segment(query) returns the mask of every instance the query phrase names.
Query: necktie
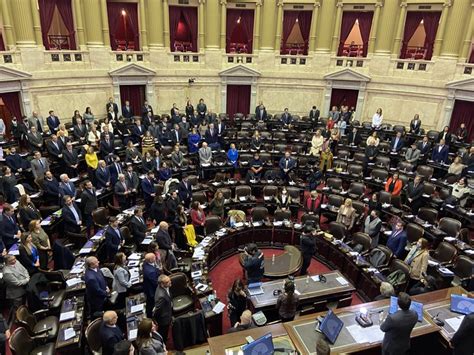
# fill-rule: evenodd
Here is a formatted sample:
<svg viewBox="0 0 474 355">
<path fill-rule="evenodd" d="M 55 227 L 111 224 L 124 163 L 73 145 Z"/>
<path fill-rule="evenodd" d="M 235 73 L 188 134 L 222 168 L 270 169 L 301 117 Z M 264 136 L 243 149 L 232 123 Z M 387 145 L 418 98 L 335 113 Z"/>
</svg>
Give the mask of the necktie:
<svg viewBox="0 0 474 355">
<path fill-rule="evenodd" d="M 116 168 L 118 173 L 121 174 L 122 172 L 120 165 L 117 163 L 116 164 Z"/>
<path fill-rule="evenodd" d="M 286 161 L 285 166 L 287 170 L 288 167 L 288 162 L 289 162 L 287 158 Z"/>
<path fill-rule="evenodd" d="M 44 169 L 45 167 L 43 162 L 40 158 L 39 161 L 39 162 L 42 168 Z"/>
<path fill-rule="evenodd" d="M 73 214 L 75 218 L 76 222 L 79 222 L 80 218 L 79 220 L 79 216 L 77 212 L 74 207 L 74 205 L 73 207 L 71 204 L 70 209 Z"/>
</svg>

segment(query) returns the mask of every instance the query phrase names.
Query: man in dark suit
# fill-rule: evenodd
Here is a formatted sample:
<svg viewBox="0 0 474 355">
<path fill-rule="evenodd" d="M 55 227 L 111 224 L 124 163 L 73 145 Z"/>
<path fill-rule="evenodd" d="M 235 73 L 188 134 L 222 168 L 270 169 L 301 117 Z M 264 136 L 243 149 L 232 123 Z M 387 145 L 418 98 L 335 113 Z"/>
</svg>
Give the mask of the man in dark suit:
<svg viewBox="0 0 474 355">
<path fill-rule="evenodd" d="M 60 122 L 59 118 L 58 117 L 54 115 L 54 111 L 52 110 L 49 111 L 49 115 L 47 118 L 47 124 L 51 133 L 54 134 L 56 134 L 59 128 Z"/>
<path fill-rule="evenodd" d="M 94 222 L 93 224 L 92 212 L 98 208 L 98 203 L 97 199 L 96 190 L 93 185 L 91 181 L 87 180 L 84 183 L 84 188 L 81 194 L 81 205 L 83 213 L 83 219 L 86 226 L 87 236 L 90 237 L 93 230 Z"/>
<path fill-rule="evenodd" d="M 53 135 L 52 134 L 50 142 L 49 140 L 46 145 L 47 149 L 49 155 L 54 158 L 54 160 L 58 161 L 58 160 L 62 159 L 62 152 L 65 148 L 62 144 L 58 139 L 57 135 Z"/>
<path fill-rule="evenodd" d="M 348 134 L 348 144 L 351 145 L 355 146 L 359 146 L 362 140 L 361 136 L 357 128 L 355 126 Z"/>
<path fill-rule="evenodd" d="M 289 112 L 287 107 L 286 109 L 285 107 L 284 112 L 281 116 L 281 123 L 282 123 L 284 128 L 288 128 L 292 124 L 293 120 L 292 116 Z"/>
<path fill-rule="evenodd" d="M 410 125 L 410 130 L 409 132 L 417 135 L 420 134 L 421 126 L 421 121 L 419 117 L 419 114 L 415 114 L 413 119 L 411 120 Z"/>
<path fill-rule="evenodd" d="M 261 282 L 264 274 L 264 256 L 262 252 L 258 248 L 256 244 L 250 242 L 245 248 L 245 255 L 243 261 L 243 266 L 245 270 L 249 284 L 257 282 Z"/>
<path fill-rule="evenodd" d="M 279 164 L 281 178 L 287 183 L 291 180 L 289 175 L 292 170 L 296 168 L 296 160 L 292 158 L 289 151 L 287 151 L 286 153 L 285 151 L 285 156 L 280 159 Z"/>
<path fill-rule="evenodd" d="M 120 328 L 116 325 L 118 318 L 116 311 L 108 311 L 103 314 L 102 321 L 99 332 L 102 345 L 102 355 L 112 355 L 117 354 L 114 350 L 115 346 L 125 338 Z"/>
<path fill-rule="evenodd" d="M 156 235 L 156 241 L 160 249 L 166 250 L 167 254 L 166 258 L 168 259 L 169 268 L 172 269 L 177 266 L 177 262 L 175 257 L 173 253 L 173 243 L 170 236 L 168 231 L 169 227 L 168 223 L 164 221 L 159 223 L 159 229 Z"/>
<path fill-rule="evenodd" d="M 21 173 L 26 170 L 31 168 L 30 163 L 16 152 L 16 148 L 15 147 L 11 147 L 10 149 L 10 153 L 6 156 L 5 161 L 7 166 L 11 169 L 12 173 Z"/>
<path fill-rule="evenodd" d="M 453 355 L 470 355 L 474 353 L 474 336 L 473 338 L 474 330 L 474 313 L 469 313 L 471 314 L 465 315 L 458 329 L 451 339 L 450 344 L 453 348 Z"/>
<path fill-rule="evenodd" d="M 158 278 L 160 274 L 160 270 L 156 262 L 156 257 L 154 253 L 148 253 L 144 256 L 143 271 L 143 291 L 146 297 L 146 314 L 148 318 L 152 318 L 155 298 L 155 294 L 158 284 Z"/>
<path fill-rule="evenodd" d="M 66 170 L 69 175 L 73 177 L 77 175 L 77 171 L 79 164 L 78 154 L 77 152 L 73 147 L 71 142 L 66 143 L 66 149 L 63 150 L 63 160 L 66 166 Z"/>
<path fill-rule="evenodd" d="M 142 108 L 142 117 L 148 116 L 149 112 L 153 117 L 153 110 L 151 104 L 150 106 L 147 100 L 145 100 L 143 105 Z"/>
<path fill-rule="evenodd" d="M 318 110 L 316 106 L 313 106 L 309 113 L 309 118 L 313 123 L 318 122 L 320 115 L 320 110 Z"/>
<path fill-rule="evenodd" d="M 205 140 L 210 148 L 213 150 L 219 150 L 220 148 L 219 140 L 218 135 L 213 123 L 211 123 L 205 133 Z"/>
<path fill-rule="evenodd" d="M 140 180 L 136 172 L 134 172 L 133 167 L 132 165 L 128 165 L 126 170 L 125 176 L 126 180 L 130 187 L 132 192 L 131 191 L 130 198 L 130 202 L 132 206 L 136 204 L 137 195 L 140 182 Z"/>
<path fill-rule="evenodd" d="M 313 229 L 312 226 L 307 225 L 304 227 L 304 231 L 301 235 L 300 240 L 300 244 L 301 250 L 303 257 L 303 261 L 301 269 L 300 275 L 307 275 L 307 270 L 311 263 L 312 258 L 316 251 L 316 241 L 312 233 Z"/>
<path fill-rule="evenodd" d="M 32 150 L 42 150 L 44 142 L 42 135 L 38 132 L 36 127 L 33 126 L 30 131 L 27 135 L 29 145 Z"/>
<path fill-rule="evenodd" d="M 104 160 L 100 160 L 99 163 L 98 167 L 95 173 L 97 184 L 98 189 L 109 188 L 112 186 L 111 183 L 111 175 L 109 169 L 106 165 L 106 163 Z"/>
<path fill-rule="evenodd" d="M 74 201 L 76 194 L 76 189 L 74 184 L 70 180 L 68 175 L 66 174 L 61 174 L 60 177 L 61 182 L 59 184 L 59 191 L 62 197 L 63 196 L 70 196 Z"/>
<path fill-rule="evenodd" d="M 74 233 L 80 233 L 82 225 L 82 216 L 80 210 L 76 204 L 70 196 L 66 195 L 63 199 L 64 205 L 62 209 L 62 217 L 65 231 L 70 231 Z"/>
<path fill-rule="evenodd" d="M 407 234 L 404 229 L 403 222 L 398 221 L 393 228 L 392 231 L 387 240 L 386 246 L 390 249 L 397 258 L 402 259 L 405 253 L 405 249 L 407 241 Z"/>
<path fill-rule="evenodd" d="M 427 136 L 424 136 L 421 142 L 419 142 L 417 147 L 420 151 L 420 154 L 424 157 L 426 157 L 429 153 L 431 149 L 431 144 Z"/>
<path fill-rule="evenodd" d="M 124 243 L 119 227 L 119 223 L 118 219 L 114 217 L 109 217 L 109 224 L 106 229 L 105 234 L 105 246 L 108 260 L 113 261 L 115 256 L 119 250 Z"/>
<path fill-rule="evenodd" d="M 35 150 L 34 155 L 34 159 L 32 159 L 30 163 L 32 172 L 35 179 L 43 179 L 45 174 L 49 169 L 49 164 L 47 160 L 47 159 L 42 157 L 40 152 Z"/>
<path fill-rule="evenodd" d="M 226 129 L 225 125 L 220 118 L 217 118 L 216 127 L 215 127 L 217 132 L 218 140 L 219 143 L 221 147 L 223 147 L 225 143 L 224 138 L 226 133 Z"/>
<path fill-rule="evenodd" d="M 146 130 L 144 126 L 141 124 L 141 120 L 139 119 L 137 119 L 135 124 L 132 129 L 132 137 L 134 142 L 137 143 L 141 143 L 141 142 Z"/>
<path fill-rule="evenodd" d="M 364 176 L 368 176 L 368 165 L 370 164 L 374 164 L 377 156 L 379 152 L 374 139 L 368 139 L 368 144 L 365 149 L 365 154 L 363 164 L 364 162 Z"/>
<path fill-rule="evenodd" d="M 0 233 L 4 246 L 7 251 L 16 243 L 18 242 L 21 235 L 21 232 L 19 228 L 15 217 L 15 213 L 13 207 L 6 203 L 3 207 L 2 219 L 0 222 L 0 229 L 1 227 Z"/>
<path fill-rule="evenodd" d="M 415 180 L 408 183 L 406 191 L 407 203 L 411 208 L 413 214 L 417 214 L 419 209 L 423 204 L 422 198 L 423 192 L 424 187 L 421 181 L 421 176 L 417 175 L 414 179 Z"/>
<path fill-rule="evenodd" d="M 447 163 L 448 161 L 449 147 L 445 145 L 445 142 L 442 138 L 437 146 L 433 147 L 431 159 L 436 162 L 440 162 Z"/>
<path fill-rule="evenodd" d="M 390 147 L 390 151 L 394 153 L 397 153 L 404 147 L 405 143 L 402 137 L 402 133 L 401 132 L 397 132 L 395 137 L 392 138 Z"/>
<path fill-rule="evenodd" d="M 109 165 L 109 169 L 111 181 L 111 185 L 115 187 L 115 184 L 118 180 L 118 176 L 124 172 L 122 164 L 119 156 L 115 156 L 114 158 L 114 162 Z"/>
<path fill-rule="evenodd" d="M 118 115 L 118 105 L 115 103 L 113 98 L 111 97 L 110 96 L 109 101 L 106 105 L 106 112 L 109 112 L 109 108 L 112 107 L 113 113 L 114 111 L 116 118 Z"/>
<path fill-rule="evenodd" d="M 443 140 L 449 145 L 452 141 L 452 135 L 449 131 L 449 126 L 445 126 L 442 132 L 439 133 L 437 141 L 439 142 L 442 140 Z"/>
<path fill-rule="evenodd" d="M 385 333 L 382 345 L 382 355 L 395 355 L 406 354 L 410 349 L 410 335 L 418 319 L 417 313 L 414 310 L 410 310 L 411 300 L 409 295 L 404 292 L 401 292 L 398 297 L 398 305 L 401 309 L 393 314 L 389 314 L 385 320 L 380 326 L 381 331 Z"/>
<path fill-rule="evenodd" d="M 171 323 L 172 319 L 173 309 L 172 297 L 170 294 L 171 280 L 167 275 L 161 274 L 158 279 L 158 285 L 155 292 L 155 304 L 153 312 L 153 317 L 158 325 L 158 332 L 163 339 L 163 343 L 167 343 L 169 327 Z"/>
<path fill-rule="evenodd" d="M 114 142 L 110 134 L 106 134 L 108 135 L 104 135 L 104 139 L 101 139 L 99 147 L 99 151 L 102 158 L 104 159 L 108 156 L 112 154 L 114 154 L 115 149 Z"/>
<path fill-rule="evenodd" d="M 134 216 L 132 217 L 130 221 L 130 225 L 131 233 L 134 239 L 137 246 L 139 246 L 144 239 L 146 235 L 147 229 L 148 229 L 144 218 L 143 215 L 143 211 L 141 208 L 137 208 L 134 212 Z"/>
<path fill-rule="evenodd" d="M 130 103 L 127 99 L 127 101 L 125 101 L 125 105 L 122 106 L 122 116 L 125 118 L 131 119 L 134 115 L 133 109 L 130 105 Z"/>
<path fill-rule="evenodd" d="M 77 118 L 77 123 L 78 124 L 74 125 L 73 132 L 74 138 L 81 144 L 85 144 L 87 141 L 88 131 L 86 126 L 81 118 Z"/>
<path fill-rule="evenodd" d="M 268 116 L 267 113 L 265 106 L 264 107 L 263 102 L 259 102 L 261 103 L 256 107 L 255 112 L 255 116 L 257 120 L 262 121 L 266 121 Z"/>
<path fill-rule="evenodd" d="M 114 193 L 118 201 L 119 205 L 122 210 L 128 209 L 130 206 L 130 196 L 132 192 L 132 190 L 125 178 L 125 175 L 121 173 L 121 174 L 118 175 L 118 181 L 115 183 L 114 188 Z"/>
<path fill-rule="evenodd" d="M 99 260 L 95 256 L 91 256 L 86 258 L 85 264 L 86 268 L 84 276 L 85 283 L 86 289 L 86 293 L 90 314 L 92 316 L 97 313 L 100 313 L 104 311 L 104 305 L 108 296 L 109 290 L 106 282 L 101 270 L 99 268 Z"/>
<path fill-rule="evenodd" d="M 183 137 L 180 129 L 178 124 L 174 124 L 174 127 L 170 132 L 169 136 L 171 140 L 172 145 L 174 146 L 178 144 L 179 146 L 182 142 Z"/>
<path fill-rule="evenodd" d="M 47 171 L 45 174 L 45 178 L 43 181 L 44 194 L 45 202 L 47 202 L 54 205 L 59 205 L 60 203 L 59 198 L 60 200 L 61 194 L 59 184 L 59 183 L 56 178 L 52 175 L 51 171 Z"/>
<path fill-rule="evenodd" d="M 154 184 L 155 184 L 154 174 L 151 170 L 142 181 L 141 184 L 142 191 L 143 193 L 143 197 L 147 211 L 150 208 L 156 195 L 155 188 Z"/>
<path fill-rule="evenodd" d="M 190 182 L 189 181 L 187 174 L 183 174 L 182 178 L 178 186 L 178 194 L 183 206 L 188 207 L 191 201 L 192 195 L 192 186 Z"/>
</svg>

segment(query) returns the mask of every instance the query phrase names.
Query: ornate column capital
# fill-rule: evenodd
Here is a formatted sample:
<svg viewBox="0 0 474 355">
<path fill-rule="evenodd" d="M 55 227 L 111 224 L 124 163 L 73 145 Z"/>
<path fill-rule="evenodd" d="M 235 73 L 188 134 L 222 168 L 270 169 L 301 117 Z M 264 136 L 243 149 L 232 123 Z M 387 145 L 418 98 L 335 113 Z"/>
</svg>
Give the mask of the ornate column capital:
<svg viewBox="0 0 474 355">
<path fill-rule="evenodd" d="M 199 5 L 203 4 L 201 5 L 203 5 L 207 2 L 204 0 L 198 0 Z"/>
<path fill-rule="evenodd" d="M 336 5 L 336 7 L 341 8 L 343 8 L 344 4 L 342 1 L 339 1 Z"/>
<path fill-rule="evenodd" d="M 313 5 L 314 8 L 319 8 L 321 5 L 322 4 L 318 1 L 316 1 Z"/>
<path fill-rule="evenodd" d="M 227 1 L 223 0 L 221 2 L 220 0 L 220 5 L 224 6 L 225 8 L 227 5 Z"/>
<path fill-rule="evenodd" d="M 452 0 L 447 0 L 443 3 L 443 7 L 451 7 L 452 5 Z"/>
<path fill-rule="evenodd" d="M 407 8 L 408 4 L 407 2 L 402 2 L 400 5 L 401 8 Z"/>
<path fill-rule="evenodd" d="M 375 5 L 376 8 L 382 8 L 384 6 L 383 1 L 379 1 L 381 2 L 376 2 Z"/>
<path fill-rule="evenodd" d="M 284 5 L 283 0 L 279 0 L 277 4 L 278 7 L 283 7 Z"/>
<path fill-rule="evenodd" d="M 257 0 L 256 2 L 256 6 L 259 7 L 261 7 L 263 4 L 263 0 Z"/>
</svg>

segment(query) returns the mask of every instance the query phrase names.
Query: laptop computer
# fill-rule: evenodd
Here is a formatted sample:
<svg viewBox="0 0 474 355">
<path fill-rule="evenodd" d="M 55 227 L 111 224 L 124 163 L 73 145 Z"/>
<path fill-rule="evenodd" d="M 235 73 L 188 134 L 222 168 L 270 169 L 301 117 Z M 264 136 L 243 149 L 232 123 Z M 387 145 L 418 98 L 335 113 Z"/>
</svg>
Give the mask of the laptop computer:
<svg viewBox="0 0 474 355">
<path fill-rule="evenodd" d="M 251 355 L 270 354 L 274 354 L 274 346 L 272 337 L 272 333 L 268 333 L 263 336 L 257 339 L 246 345 L 242 346 L 242 350 L 244 355 Z"/>
<path fill-rule="evenodd" d="M 336 316 L 331 309 L 324 318 L 319 327 L 320 331 L 323 333 L 331 344 L 334 344 L 344 325 L 343 321 Z"/>
<path fill-rule="evenodd" d="M 250 296 L 254 296 L 259 295 L 264 293 L 261 282 L 258 282 L 254 283 L 250 283 L 248 286 L 248 291 L 250 295 Z"/>
<path fill-rule="evenodd" d="M 451 295 L 451 301 L 450 310 L 453 312 L 462 314 L 466 315 L 472 313 L 474 313 L 474 298 L 471 298 L 459 295 L 453 295 L 455 294 Z"/>
<path fill-rule="evenodd" d="M 423 304 L 418 302 L 412 301 L 410 306 L 410 310 L 414 310 L 417 313 L 418 317 L 418 322 L 422 322 L 423 320 Z M 398 298 L 394 296 L 391 296 L 390 301 L 389 315 L 390 314 L 392 314 L 396 312 L 400 309 L 398 306 Z"/>
</svg>

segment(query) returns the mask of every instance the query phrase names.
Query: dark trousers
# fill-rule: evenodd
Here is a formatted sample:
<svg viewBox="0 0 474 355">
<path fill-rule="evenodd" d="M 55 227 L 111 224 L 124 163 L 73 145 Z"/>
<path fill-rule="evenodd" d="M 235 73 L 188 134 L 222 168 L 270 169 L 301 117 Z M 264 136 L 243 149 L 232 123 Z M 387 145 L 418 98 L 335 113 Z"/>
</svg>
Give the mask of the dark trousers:
<svg viewBox="0 0 474 355">
<path fill-rule="evenodd" d="M 152 318 L 153 314 L 154 302 L 155 302 L 154 297 L 147 297 L 146 300 L 146 314 L 147 318 Z"/>
<path fill-rule="evenodd" d="M 84 213 L 83 215 L 84 223 L 86 227 L 86 231 L 87 237 L 91 237 L 93 232 L 94 232 L 94 224 L 93 219 L 91 214 L 88 214 Z"/>
<path fill-rule="evenodd" d="M 311 263 L 312 256 L 310 255 L 303 255 L 303 261 L 301 269 L 300 275 L 305 275 L 307 274 L 307 270 L 309 267 Z"/>
<path fill-rule="evenodd" d="M 158 322 L 158 332 L 161 336 L 163 339 L 163 343 L 165 344 L 167 343 L 169 330 L 170 324 L 169 322 L 166 323 Z"/>
<path fill-rule="evenodd" d="M 40 265 L 41 269 L 46 270 L 48 267 L 48 259 L 49 261 L 48 251 L 39 249 L 38 250 Z"/>
</svg>

